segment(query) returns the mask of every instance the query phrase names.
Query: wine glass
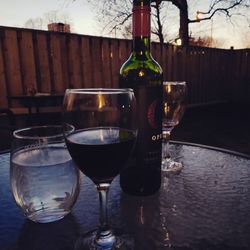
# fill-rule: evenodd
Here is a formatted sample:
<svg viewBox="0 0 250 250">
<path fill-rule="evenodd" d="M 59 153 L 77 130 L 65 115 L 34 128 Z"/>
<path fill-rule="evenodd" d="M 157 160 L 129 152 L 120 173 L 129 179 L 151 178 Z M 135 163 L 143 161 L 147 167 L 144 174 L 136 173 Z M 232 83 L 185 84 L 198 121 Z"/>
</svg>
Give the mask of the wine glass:
<svg viewBox="0 0 250 250">
<path fill-rule="evenodd" d="M 185 109 L 185 105 L 187 90 L 186 82 L 177 82 L 179 81 L 172 82 L 166 81 L 168 82 L 163 82 L 163 118 L 162 122 L 163 134 L 163 140 L 162 163 L 162 171 L 175 173 L 180 172 L 183 167 L 183 164 L 171 158 L 169 150 L 169 145 L 170 135 L 173 128 L 178 125 L 184 113 Z"/>
<path fill-rule="evenodd" d="M 131 249 L 127 241 L 113 231 L 108 223 L 107 206 L 107 197 L 110 185 L 112 181 L 120 172 L 131 154 L 133 148 L 135 143 L 137 133 L 136 112 L 136 103 L 133 90 L 129 89 L 68 89 L 65 93 L 63 108 L 63 121 L 65 129 L 69 126 L 73 126 L 76 130 L 65 135 L 66 143 L 69 151 L 73 159 L 80 170 L 93 181 L 99 194 L 100 208 L 100 224 L 97 230 L 92 231 L 82 236 L 77 242 L 78 247 L 80 244 L 80 249 L 120 249 L 121 245 L 125 249 Z"/>
</svg>

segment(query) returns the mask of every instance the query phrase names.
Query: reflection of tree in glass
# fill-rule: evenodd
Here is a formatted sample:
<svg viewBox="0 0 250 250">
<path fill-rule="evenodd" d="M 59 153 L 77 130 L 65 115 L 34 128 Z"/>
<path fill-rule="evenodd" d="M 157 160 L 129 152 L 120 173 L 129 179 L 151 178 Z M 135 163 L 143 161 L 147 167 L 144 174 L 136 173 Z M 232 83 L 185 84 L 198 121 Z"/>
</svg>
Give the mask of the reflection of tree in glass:
<svg viewBox="0 0 250 250">
<path fill-rule="evenodd" d="M 53 199 L 58 202 L 59 202 L 59 204 L 58 208 L 60 208 L 64 209 L 71 206 L 71 197 L 70 193 L 66 192 L 65 193 L 65 197 L 57 197 Z"/>
</svg>

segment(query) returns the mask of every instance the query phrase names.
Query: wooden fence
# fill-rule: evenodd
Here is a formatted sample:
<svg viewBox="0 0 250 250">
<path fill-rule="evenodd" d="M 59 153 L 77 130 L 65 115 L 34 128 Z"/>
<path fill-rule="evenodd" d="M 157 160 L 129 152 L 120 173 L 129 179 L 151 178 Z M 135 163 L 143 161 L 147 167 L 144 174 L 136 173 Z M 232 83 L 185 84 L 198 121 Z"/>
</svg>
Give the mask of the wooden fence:
<svg viewBox="0 0 250 250">
<path fill-rule="evenodd" d="M 28 88 L 33 87 L 39 92 L 46 92 L 60 94 L 68 87 L 80 88 L 85 87 L 117 87 L 119 70 L 122 64 L 128 57 L 131 51 L 131 40 L 106 38 L 64 33 L 5 27 L 0 27 L 0 107 L 8 107 L 7 95 L 21 95 L 26 94 Z M 155 58 L 162 66 L 165 80 L 184 80 L 188 81 L 189 97 L 189 103 L 194 104 L 230 100 L 241 101 L 250 101 L 250 49 L 242 50 L 229 50 L 194 47 L 182 48 L 166 44 L 161 48 L 158 43 L 153 43 L 151 47 L 152 53 Z"/>
</svg>

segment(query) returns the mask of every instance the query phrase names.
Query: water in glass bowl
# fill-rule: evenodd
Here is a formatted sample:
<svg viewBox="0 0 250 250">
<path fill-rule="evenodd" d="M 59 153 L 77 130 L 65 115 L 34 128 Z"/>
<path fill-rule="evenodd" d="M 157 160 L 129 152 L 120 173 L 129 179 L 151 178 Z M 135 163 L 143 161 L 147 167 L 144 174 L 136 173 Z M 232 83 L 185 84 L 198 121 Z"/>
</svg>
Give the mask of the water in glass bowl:
<svg viewBox="0 0 250 250">
<path fill-rule="evenodd" d="M 22 209 L 27 217 L 33 221 L 45 223 L 61 219 L 63 217 L 70 212 L 77 198 L 79 191 L 79 173 L 72 160 L 67 150 L 63 144 L 48 144 L 44 147 L 38 146 L 34 146 L 22 149 L 14 153 L 11 158 L 11 171 L 10 171 L 12 191 L 16 202 Z"/>
</svg>

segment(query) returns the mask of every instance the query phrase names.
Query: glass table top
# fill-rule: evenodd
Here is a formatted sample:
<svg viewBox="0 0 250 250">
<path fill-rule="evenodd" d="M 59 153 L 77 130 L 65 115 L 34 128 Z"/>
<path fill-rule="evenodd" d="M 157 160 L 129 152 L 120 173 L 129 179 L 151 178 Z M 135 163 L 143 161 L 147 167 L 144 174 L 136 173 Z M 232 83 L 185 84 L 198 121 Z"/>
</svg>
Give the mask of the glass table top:
<svg viewBox="0 0 250 250">
<path fill-rule="evenodd" d="M 121 190 L 119 184 L 119 175 L 113 182 L 110 189 L 109 208 L 110 225 L 115 228 L 120 228 L 133 237 L 136 250 L 172 249 L 250 249 L 250 159 L 241 155 L 196 145 L 176 143 L 171 143 L 172 154 L 184 163 L 184 169 L 177 175 L 162 175 L 162 183 L 160 191 L 154 195 L 146 197 L 137 197 L 124 194 Z M 99 210 L 98 203 L 98 196 L 93 183 L 85 176 L 81 176 L 81 191 L 77 202 L 71 214 L 57 222 L 45 224 L 34 223 L 25 218 L 15 203 L 10 190 L 9 179 L 9 153 L 0 154 L 0 249 L 74 249 L 74 244 L 79 235 L 95 228 L 98 223 Z"/>
</svg>

